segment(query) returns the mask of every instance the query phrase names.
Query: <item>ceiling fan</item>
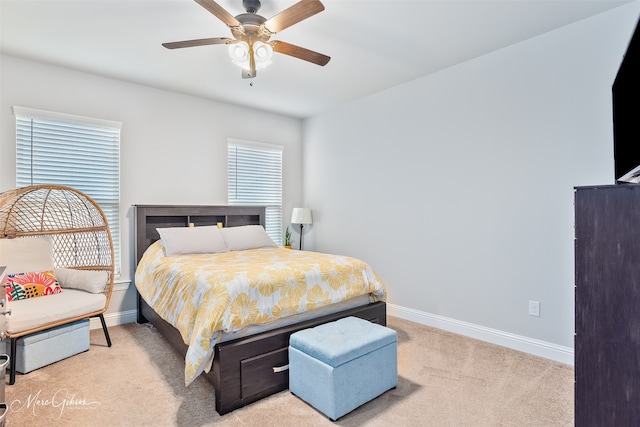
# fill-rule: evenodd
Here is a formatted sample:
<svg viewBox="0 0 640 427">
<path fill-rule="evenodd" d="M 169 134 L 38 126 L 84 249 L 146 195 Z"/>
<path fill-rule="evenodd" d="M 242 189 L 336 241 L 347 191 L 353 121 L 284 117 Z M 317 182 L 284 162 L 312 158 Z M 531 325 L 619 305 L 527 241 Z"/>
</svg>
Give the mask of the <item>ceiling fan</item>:
<svg viewBox="0 0 640 427">
<path fill-rule="evenodd" d="M 278 40 L 269 40 L 273 35 L 324 10 L 324 5 L 318 0 L 302 0 L 269 19 L 263 17 L 257 14 L 262 2 L 258 0 L 242 0 L 246 12 L 235 17 L 213 0 L 194 0 L 219 19 L 229 27 L 234 38 L 219 37 L 163 43 L 164 48 L 172 49 L 207 45 L 224 44 L 229 45 L 229 51 L 232 61 L 243 68 L 242 78 L 252 78 L 256 76 L 256 70 L 266 67 L 271 61 L 272 52 L 276 52 L 284 54 L 322 66 L 326 65 L 331 60 L 329 56 L 298 46 Z"/>
</svg>

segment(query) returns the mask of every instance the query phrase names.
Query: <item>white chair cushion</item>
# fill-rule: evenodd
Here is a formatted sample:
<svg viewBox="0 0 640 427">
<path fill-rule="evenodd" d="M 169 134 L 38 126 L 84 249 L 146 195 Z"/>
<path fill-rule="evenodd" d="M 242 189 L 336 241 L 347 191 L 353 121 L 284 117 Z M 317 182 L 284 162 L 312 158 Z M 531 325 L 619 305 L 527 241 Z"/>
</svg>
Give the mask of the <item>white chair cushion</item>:
<svg viewBox="0 0 640 427">
<path fill-rule="evenodd" d="M 6 305 L 11 311 L 11 315 L 7 317 L 6 329 L 9 334 L 14 334 L 44 325 L 102 310 L 106 303 L 106 296 L 101 293 L 93 293 L 72 289 L 66 289 L 61 293 L 39 298 L 32 298 L 10 302 Z"/>
<path fill-rule="evenodd" d="M 24 238 L 4 239 L 0 239 L 0 264 L 7 267 L 6 273 L 10 274 L 46 271 L 54 269 L 53 258 L 53 248 L 51 239 L 47 237 Z"/>
<path fill-rule="evenodd" d="M 109 274 L 105 271 L 96 271 L 80 270 L 64 268 L 55 268 L 55 275 L 61 287 L 65 289 L 77 289 L 92 293 L 100 293 L 104 292 L 106 286 L 109 282 Z"/>
</svg>

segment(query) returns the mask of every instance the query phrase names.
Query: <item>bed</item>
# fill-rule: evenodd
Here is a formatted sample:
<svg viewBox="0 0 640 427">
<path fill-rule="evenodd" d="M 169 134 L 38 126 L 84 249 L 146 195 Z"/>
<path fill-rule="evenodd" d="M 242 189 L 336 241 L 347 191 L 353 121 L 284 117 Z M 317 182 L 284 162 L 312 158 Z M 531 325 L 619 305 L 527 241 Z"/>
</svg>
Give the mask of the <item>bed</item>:
<svg viewBox="0 0 640 427">
<path fill-rule="evenodd" d="M 317 309 L 272 321 L 264 325 L 250 326 L 216 339 L 211 351 L 213 360 L 208 371 L 201 374 L 213 384 L 215 396 L 215 409 L 221 415 L 288 388 L 288 351 L 289 336 L 296 331 L 349 316 L 355 316 L 386 326 L 386 306 L 384 301 L 370 302 L 375 299 L 365 295 Z M 157 228 L 219 226 L 223 228 L 265 224 L 265 207 L 225 206 L 134 205 L 136 268 L 147 252 L 152 252 L 160 237 Z M 163 318 L 138 292 L 138 323 L 150 322 L 184 358 L 191 348 L 184 341 L 179 330 Z"/>
</svg>

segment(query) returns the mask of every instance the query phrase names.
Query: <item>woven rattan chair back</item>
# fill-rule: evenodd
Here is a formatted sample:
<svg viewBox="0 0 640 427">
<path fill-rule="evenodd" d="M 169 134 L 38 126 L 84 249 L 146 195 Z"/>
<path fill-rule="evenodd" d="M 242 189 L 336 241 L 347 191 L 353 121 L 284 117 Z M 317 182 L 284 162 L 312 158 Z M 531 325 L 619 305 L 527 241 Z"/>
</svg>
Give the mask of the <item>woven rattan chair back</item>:
<svg viewBox="0 0 640 427">
<path fill-rule="evenodd" d="M 109 273 L 110 279 L 104 291 L 108 305 L 113 285 L 114 268 L 113 245 L 107 220 L 101 208 L 87 195 L 73 188 L 57 185 L 37 185 L 0 193 L 0 238 L 47 236 L 52 239 L 53 246 L 54 266 L 87 270 L 103 270 Z"/>
</svg>

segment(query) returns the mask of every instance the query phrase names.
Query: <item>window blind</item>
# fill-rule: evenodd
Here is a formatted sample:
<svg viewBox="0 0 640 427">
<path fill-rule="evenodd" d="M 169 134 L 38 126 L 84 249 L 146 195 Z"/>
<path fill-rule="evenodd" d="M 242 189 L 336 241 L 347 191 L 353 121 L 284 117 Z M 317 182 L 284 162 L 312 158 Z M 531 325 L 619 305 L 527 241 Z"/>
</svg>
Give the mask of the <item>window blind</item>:
<svg viewBox="0 0 640 427">
<path fill-rule="evenodd" d="M 19 107 L 13 107 L 16 118 L 16 187 L 45 184 L 54 184 L 72 187 L 90 196 L 102 209 L 109 224 L 113 242 L 116 274 L 120 273 L 119 179 L 120 173 L 119 167 L 120 123 Z"/>
<path fill-rule="evenodd" d="M 277 245 L 282 245 L 282 147 L 236 140 L 229 140 L 228 145 L 228 203 L 232 205 L 264 205 L 266 209 L 266 221 L 265 228 L 267 233 Z"/>
</svg>

